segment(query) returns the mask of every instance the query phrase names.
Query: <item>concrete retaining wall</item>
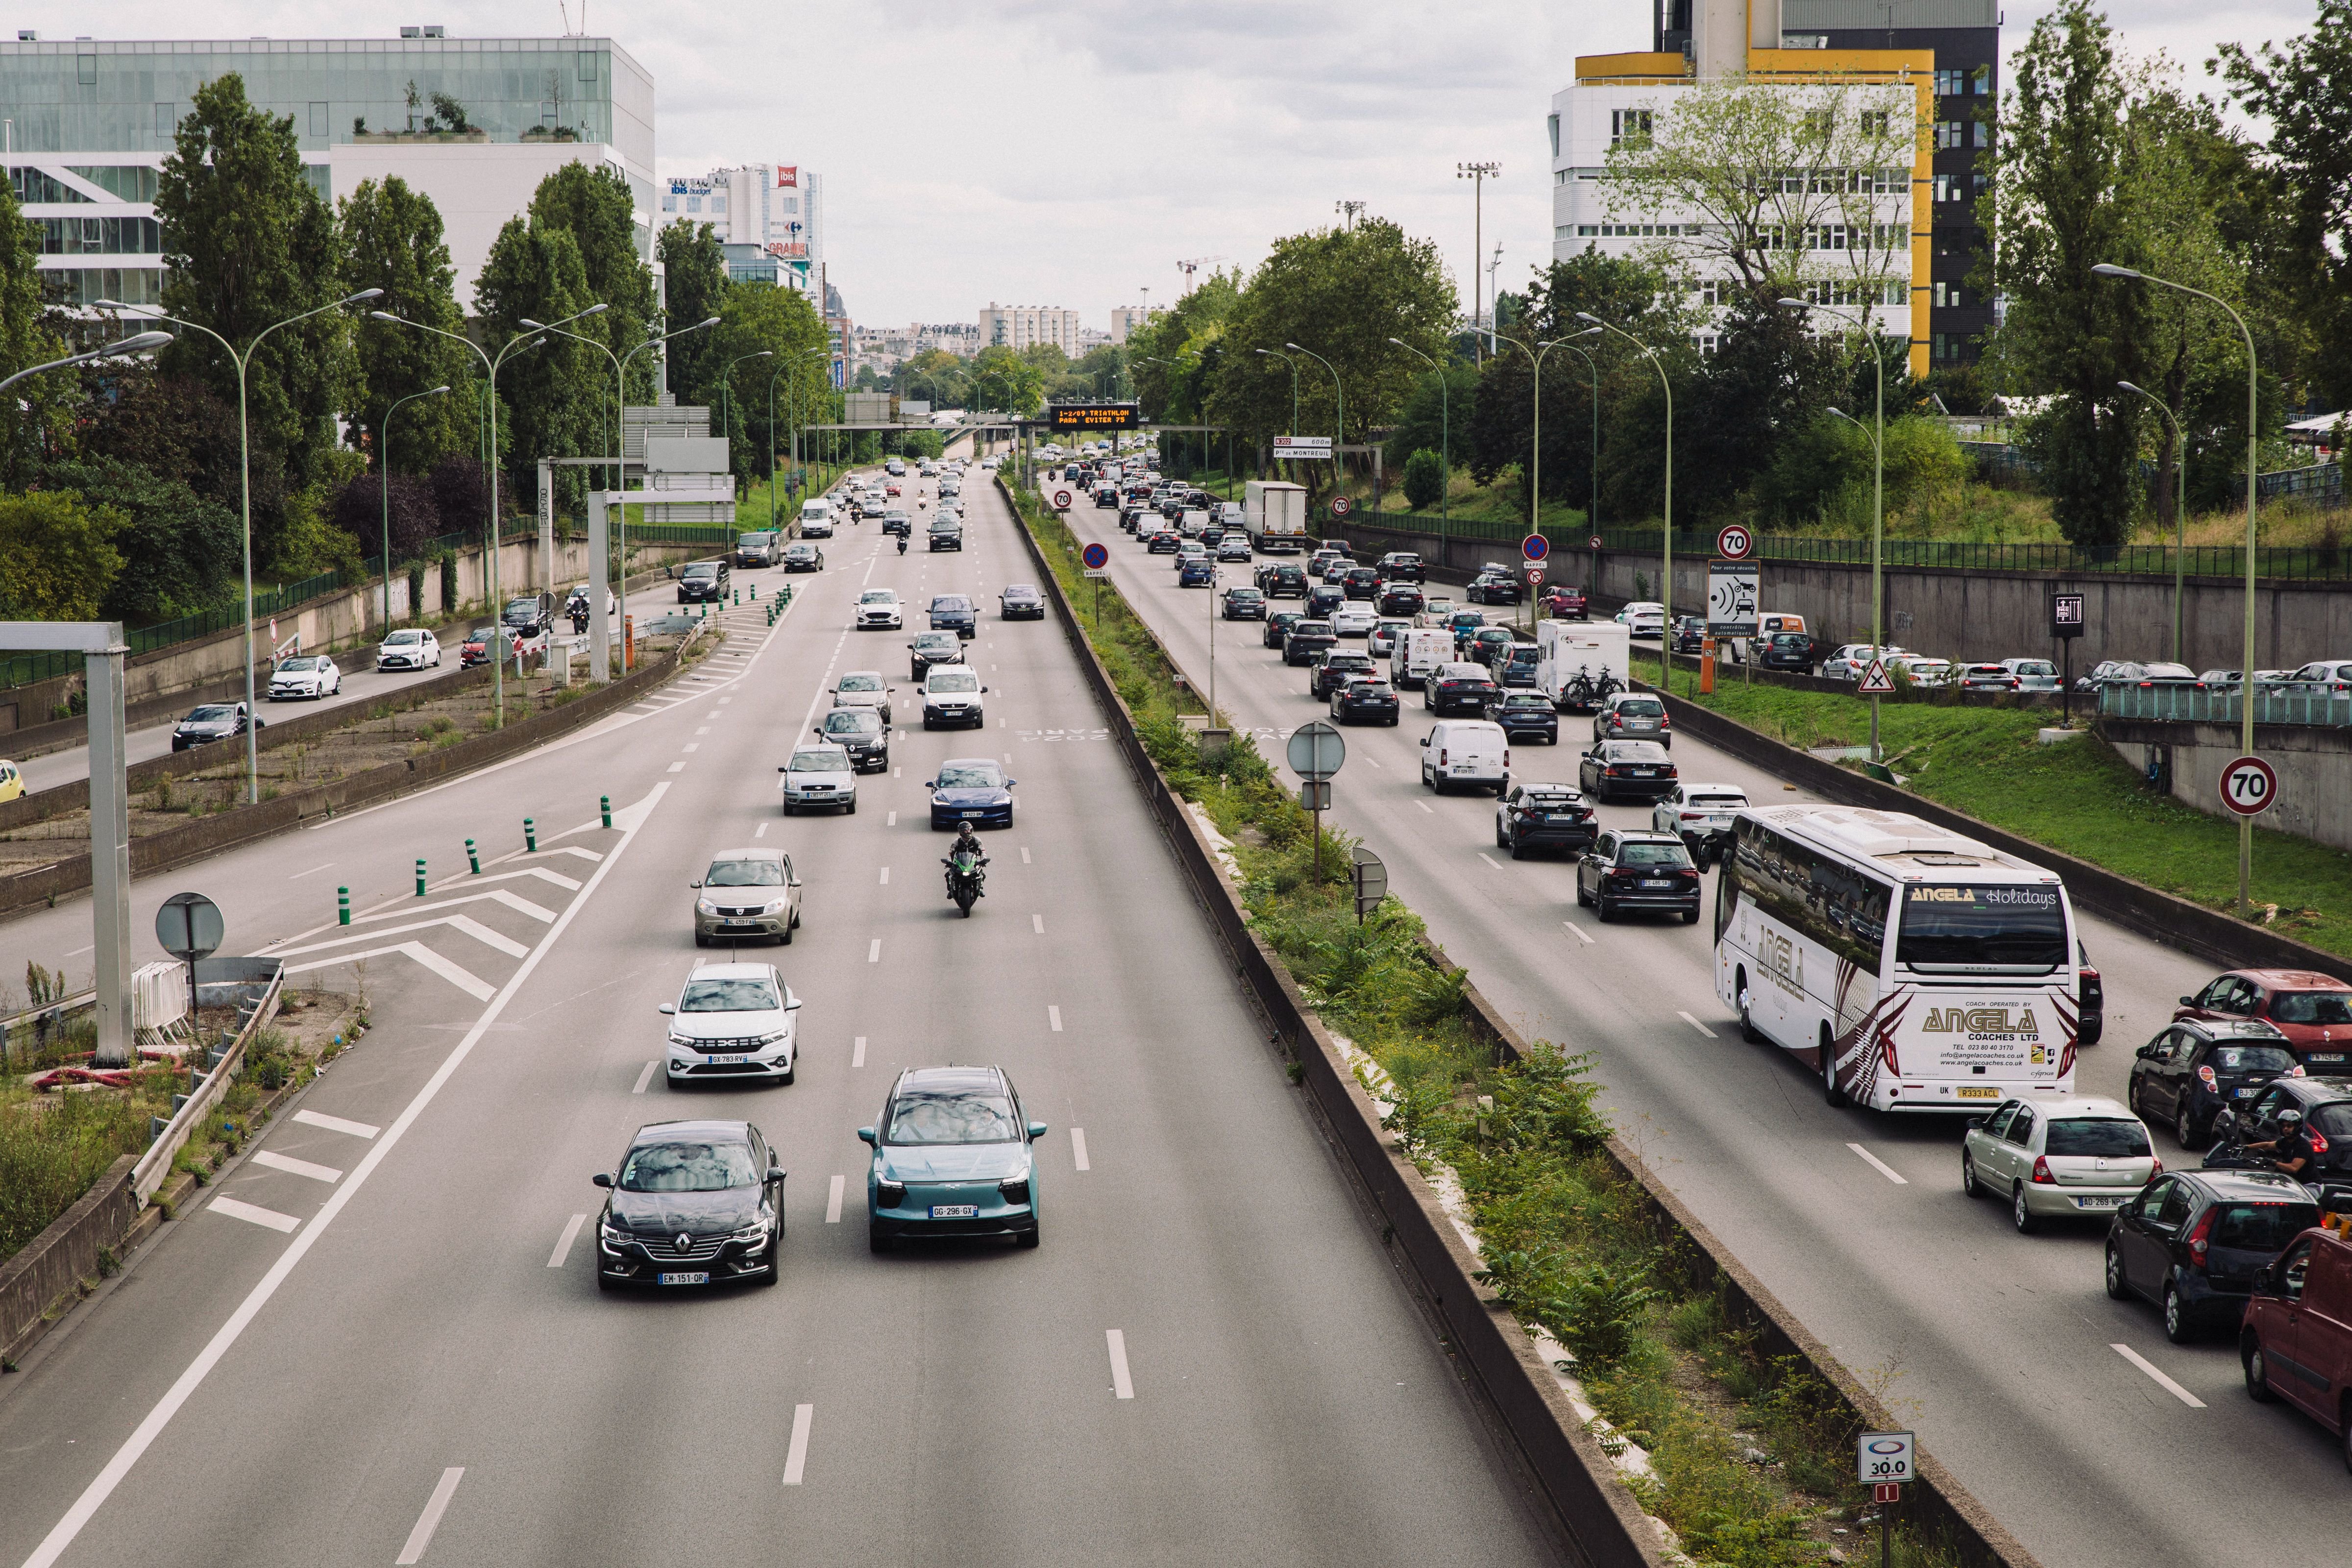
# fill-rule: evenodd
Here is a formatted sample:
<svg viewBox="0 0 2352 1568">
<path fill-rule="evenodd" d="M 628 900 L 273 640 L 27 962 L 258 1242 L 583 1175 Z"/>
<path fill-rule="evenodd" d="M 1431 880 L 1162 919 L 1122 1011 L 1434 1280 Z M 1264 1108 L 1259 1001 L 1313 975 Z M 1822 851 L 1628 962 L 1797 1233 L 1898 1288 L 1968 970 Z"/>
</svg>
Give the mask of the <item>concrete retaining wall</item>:
<svg viewBox="0 0 2352 1568">
<path fill-rule="evenodd" d="M 2341 848 L 2352 848 L 2352 729 L 2257 724 L 2254 752 L 2271 764 L 2280 777 L 2276 805 L 2257 819 L 2259 826 L 2302 837 Z M 2144 770 L 2154 763 L 2167 772 L 2172 796 L 2210 815 L 2228 816 L 2220 800 L 2220 778 L 2225 763 L 2241 754 L 2241 731 L 2237 725 L 2100 719 L 2097 729 L 2112 745 Z"/>
<path fill-rule="evenodd" d="M 51 1309 L 78 1291 L 82 1281 L 98 1279 L 101 1272 L 100 1253 L 119 1244 L 137 1215 L 141 1204 L 130 1183 L 136 1157 L 125 1154 L 73 1205 L 0 1268 L 0 1357 L 13 1363 L 39 1335 Z"/>
</svg>

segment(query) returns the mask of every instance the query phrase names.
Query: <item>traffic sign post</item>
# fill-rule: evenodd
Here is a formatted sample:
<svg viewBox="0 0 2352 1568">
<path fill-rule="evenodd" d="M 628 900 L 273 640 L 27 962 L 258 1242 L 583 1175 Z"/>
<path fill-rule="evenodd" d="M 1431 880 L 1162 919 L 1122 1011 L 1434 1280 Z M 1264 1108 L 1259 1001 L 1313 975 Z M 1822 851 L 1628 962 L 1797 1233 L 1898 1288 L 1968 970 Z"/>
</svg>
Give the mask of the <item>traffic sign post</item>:
<svg viewBox="0 0 2352 1568">
<path fill-rule="evenodd" d="M 1540 563 L 1548 559 L 1549 546 L 1548 539 L 1538 533 L 1531 533 L 1522 538 L 1522 556 L 1530 563 Z"/>
<path fill-rule="evenodd" d="M 217 905 L 201 894 L 184 892 L 169 897 L 157 910 L 154 929 L 162 950 L 188 964 L 190 1025 L 194 1028 L 198 1004 L 194 963 L 215 952 L 225 938 L 225 921 Z"/>
<path fill-rule="evenodd" d="M 1333 497 L 1328 504 L 1331 516 L 1336 520 L 1345 520 L 1354 509 L 1351 498 L 1341 495 Z"/>
<path fill-rule="evenodd" d="M 1360 846 L 1354 851 L 1351 876 L 1358 921 L 1361 925 L 1368 912 L 1378 906 L 1387 894 L 1388 879 L 1384 864 L 1375 853 Z"/>
<path fill-rule="evenodd" d="M 1894 1507 L 1900 1500 L 1903 1486 L 1916 1479 L 1916 1440 L 1913 1432 L 1864 1432 L 1857 1437 L 1857 1479 L 1871 1488 L 1881 1516 L 1883 1568 L 1892 1568 L 1892 1530 Z"/>
<path fill-rule="evenodd" d="M 1863 695 L 1877 696 L 1890 693 L 1894 690 L 1882 656 L 1874 656 L 1865 667 L 1857 684 L 1857 691 Z"/>
<path fill-rule="evenodd" d="M 1274 458 L 1277 460 L 1331 460 L 1333 456 L 1333 438 L 1328 437 L 1276 436 L 1274 439 Z"/>
<path fill-rule="evenodd" d="M 1339 729 L 1319 720 L 1295 730 L 1286 745 L 1286 760 L 1292 771 L 1306 782 L 1301 791 L 1301 805 L 1314 815 L 1314 878 L 1320 886 L 1320 815 L 1330 806 L 1329 782 L 1344 765 L 1347 746 Z"/>
<path fill-rule="evenodd" d="M 2050 600 L 2051 636 L 2061 642 L 2063 653 L 2062 685 L 2062 725 L 2071 729 L 2071 650 L 2073 641 L 2083 635 L 2085 625 L 2085 596 L 2079 593 L 2053 592 Z"/>
<path fill-rule="evenodd" d="M 1055 492 L 1053 500 L 1057 511 L 1066 512 L 1073 504 L 1073 495 L 1068 489 L 1060 489 Z"/>
<path fill-rule="evenodd" d="M 2221 774 L 2220 794 L 2225 808 L 2242 817 L 2252 818 L 2273 805 L 2278 792 L 2278 778 L 2273 766 L 2258 756 L 2243 755 L 2226 763 Z"/>
</svg>

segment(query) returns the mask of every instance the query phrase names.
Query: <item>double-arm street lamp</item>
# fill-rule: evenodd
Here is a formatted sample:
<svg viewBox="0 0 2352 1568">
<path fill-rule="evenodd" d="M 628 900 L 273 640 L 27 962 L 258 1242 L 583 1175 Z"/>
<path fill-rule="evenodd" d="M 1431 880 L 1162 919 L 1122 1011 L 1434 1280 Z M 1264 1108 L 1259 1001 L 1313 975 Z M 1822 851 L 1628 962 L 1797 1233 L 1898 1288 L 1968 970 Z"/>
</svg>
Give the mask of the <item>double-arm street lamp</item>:
<svg viewBox="0 0 2352 1568">
<path fill-rule="evenodd" d="M 382 289 L 370 288 L 266 326 L 257 332 L 242 353 L 210 327 L 144 307 L 134 307 L 111 300 L 97 300 L 96 309 L 139 311 L 143 319 L 167 321 L 213 338 L 228 354 L 237 372 L 242 501 L 242 546 L 244 580 L 246 696 L 248 803 L 258 802 L 257 761 L 257 727 L 256 712 L 251 507 L 248 377 L 251 358 L 265 339 L 278 330 L 349 305 L 381 297 Z"/>
<path fill-rule="evenodd" d="M 388 634 L 392 622 L 390 589 L 392 560 L 389 540 L 389 466 L 390 429 L 394 416 L 408 401 L 447 394 L 452 388 L 446 384 L 411 394 L 394 400 L 388 408 L 377 432 L 378 441 L 377 464 L 379 470 L 382 513 L 383 589 L 383 623 Z M 413 617 L 418 606 L 411 605 Z"/>
<path fill-rule="evenodd" d="M 1531 360 L 1531 467 L 1529 491 L 1530 512 L 1529 535 L 1540 534 L 1540 368 L 1543 358 L 1555 347 L 1572 347 L 1571 339 L 1597 336 L 1602 330 L 1596 325 L 1563 339 L 1545 341 L 1534 345 L 1498 333 L 1495 335 L 1497 344 L 1508 342 L 1529 353 Z M 1530 595 L 1530 620 L 1532 624 L 1532 598 Z"/>
<path fill-rule="evenodd" d="M 1673 405 L 1670 381 L 1654 351 L 1632 335 L 1590 313 L 1579 311 L 1576 319 L 1624 339 L 1649 359 L 1659 376 L 1665 401 L 1664 444 L 1661 654 L 1661 689 L 1671 690 L 1671 663 L 1673 646 L 1673 519 L 1672 501 L 1673 463 Z"/>
<path fill-rule="evenodd" d="M 2113 264 L 2098 264 L 2090 268 L 2095 275 L 2111 279 L 2143 281 L 2201 299 L 2221 309 L 2238 328 L 2247 349 L 2247 414 L 2245 575 L 2242 658 L 2241 674 L 2242 754 L 2253 755 L 2254 672 L 2256 662 L 2256 567 L 2259 440 L 2258 361 L 2254 342 L 2242 316 L 2229 303 L 2204 290 Z M 2239 912 L 2242 918 L 2249 916 L 2252 817 L 2240 816 Z"/>
<path fill-rule="evenodd" d="M 1389 342 L 1429 363 L 1437 374 L 1441 393 L 1441 465 L 1443 476 L 1441 493 L 1441 562 L 1444 562 L 1446 545 L 1445 528 L 1450 508 L 1450 415 L 1447 382 L 1444 368 L 1436 359 L 1391 335 Z"/>
<path fill-rule="evenodd" d="M 739 356 L 730 361 L 722 373 L 721 386 L 720 435 L 730 445 L 730 464 L 731 475 L 731 437 L 730 401 L 732 371 L 736 365 L 754 360 L 774 358 L 773 350 L 761 350 Z"/>
<path fill-rule="evenodd" d="M 2187 453 L 2185 435 L 2177 417 L 2159 397 L 2128 381 L 2118 381 L 2119 389 L 2138 395 L 2153 405 L 2171 429 L 2179 489 L 2176 509 L 2175 584 L 2172 648 L 2172 662 L 2181 662 L 2183 639 L 2183 595 L 2185 585 L 2185 531 L 2187 478 Z"/>
<path fill-rule="evenodd" d="M 1885 657 L 1883 596 L 1884 451 L 1884 349 L 1876 325 L 1866 310 L 1855 313 L 1840 308 L 1793 298 L 1780 298 L 1778 305 L 1801 311 L 1817 310 L 1856 326 L 1869 339 L 1874 367 L 1876 406 L 1874 425 L 1864 429 L 1858 421 L 1832 407 L 1829 412 L 1855 425 L 1870 437 L 1874 450 L 1874 517 L 1871 591 L 1872 615 L 1871 658 L 1882 662 Z M 1871 754 L 1873 762 L 1883 762 L 1880 738 L 1878 693 L 1871 693 Z"/>
<path fill-rule="evenodd" d="M 1344 479 L 1344 390 L 1339 374 L 1328 359 L 1294 342 L 1285 342 L 1287 350 L 1314 359 L 1334 377 L 1337 409 L 1335 418 L 1333 488 L 1337 491 Z"/>
</svg>

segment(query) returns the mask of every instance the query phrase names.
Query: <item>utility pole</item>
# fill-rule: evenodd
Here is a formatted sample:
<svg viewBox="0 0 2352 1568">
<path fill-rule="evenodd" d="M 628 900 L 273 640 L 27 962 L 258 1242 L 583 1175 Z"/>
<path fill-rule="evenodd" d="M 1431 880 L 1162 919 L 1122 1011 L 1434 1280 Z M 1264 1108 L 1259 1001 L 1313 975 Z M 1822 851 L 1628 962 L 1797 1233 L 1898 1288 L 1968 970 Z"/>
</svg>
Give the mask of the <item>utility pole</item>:
<svg viewBox="0 0 2352 1568">
<path fill-rule="evenodd" d="M 1353 223 L 1369 204 L 1362 201 L 1344 199 L 1335 203 L 1335 211 L 1341 215 L 1343 230 L 1352 228 Z"/>
<path fill-rule="evenodd" d="M 1474 302 L 1471 321 L 1474 338 L 1474 363 L 1483 363 L 1483 342 L 1477 337 L 1477 324 L 1480 314 L 1478 299 L 1477 261 L 1483 251 L 1483 182 L 1485 178 L 1499 176 L 1499 163 L 1495 162 L 1457 163 L 1457 178 L 1469 179 L 1474 182 L 1474 240 L 1473 261 Z"/>
<path fill-rule="evenodd" d="M 1503 252 L 1503 246 L 1499 241 L 1487 266 L 1486 291 L 1489 304 L 1490 321 L 1488 331 L 1489 346 L 1494 346 L 1493 340 L 1499 331 L 1499 297 L 1496 286 L 1496 275 L 1499 268 Z"/>
</svg>

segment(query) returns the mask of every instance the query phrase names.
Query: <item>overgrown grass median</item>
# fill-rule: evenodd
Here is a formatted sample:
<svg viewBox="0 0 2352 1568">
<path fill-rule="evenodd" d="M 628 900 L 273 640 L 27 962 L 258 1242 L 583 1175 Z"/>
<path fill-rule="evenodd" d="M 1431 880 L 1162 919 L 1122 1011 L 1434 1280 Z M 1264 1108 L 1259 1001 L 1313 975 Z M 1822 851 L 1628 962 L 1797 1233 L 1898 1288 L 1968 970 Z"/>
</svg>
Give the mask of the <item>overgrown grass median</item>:
<svg viewBox="0 0 2352 1568">
<path fill-rule="evenodd" d="M 1015 491 L 1019 506 L 1155 760 L 1179 795 L 1202 808 L 1228 841 L 1248 916 L 1327 1025 L 1379 1064 L 1392 1107 L 1386 1124 L 1427 1175 L 1457 1178 L 1497 1292 L 1523 1324 L 1549 1331 L 1568 1351 L 1612 1455 L 1633 1458 L 1626 1479 L 1645 1509 L 1672 1527 L 1695 1562 L 1734 1568 L 1776 1568 L 1839 1562 L 1844 1546 L 1861 1547 L 1861 1513 L 1851 1481 L 1852 1419 L 1828 1385 L 1794 1364 L 1762 1356 L 1713 1293 L 1695 1290 L 1645 1211 L 1643 1192 L 1612 1164 L 1590 1060 L 1541 1043 L 1525 1061 L 1500 1063 L 1466 1015 L 1464 972 L 1442 968 L 1416 915 L 1392 897 L 1359 924 L 1346 876 L 1352 839 L 1327 830 L 1317 878 L 1313 823 L 1246 736 L 1208 763 L 1181 716 L 1203 709 L 1113 590 L 1085 581 L 1069 531 L 1033 497 Z M 1896 1562 L 1923 1568 L 1957 1560 L 1898 1532 Z"/>
<path fill-rule="evenodd" d="M 2053 745 L 2037 743 L 2037 730 L 2054 721 L 2048 710 L 1970 707 L 1915 700 L 1881 702 L 1881 745 L 1887 763 L 1911 791 L 1952 809 L 2212 910 L 2235 910 L 2238 826 L 2159 793 L 2096 734 Z M 2252 860 L 2252 898 L 2274 931 L 2333 952 L 2352 957 L 2352 855 L 2298 837 L 2256 828 Z M 1870 710 L 1863 698 L 1719 679 L 1715 693 L 1696 696 L 1694 679 L 1678 669 L 1674 693 L 1793 746 L 1809 749 L 1867 744 Z M 1656 682 L 1656 658 L 1635 657 L 1633 672 L 1639 680 Z"/>
</svg>

